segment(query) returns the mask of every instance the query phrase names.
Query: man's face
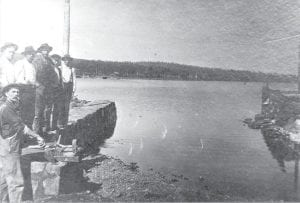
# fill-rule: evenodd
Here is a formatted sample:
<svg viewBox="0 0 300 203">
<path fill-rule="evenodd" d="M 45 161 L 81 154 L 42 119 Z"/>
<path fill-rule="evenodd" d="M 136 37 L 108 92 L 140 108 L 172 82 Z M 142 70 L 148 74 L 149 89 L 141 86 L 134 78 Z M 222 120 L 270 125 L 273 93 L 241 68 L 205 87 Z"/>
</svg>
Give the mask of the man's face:
<svg viewBox="0 0 300 203">
<path fill-rule="evenodd" d="M 66 66 L 69 66 L 70 64 L 70 60 L 65 60 L 63 61 Z"/>
<path fill-rule="evenodd" d="M 47 50 L 42 50 L 41 53 L 43 56 L 48 56 L 49 55 L 49 51 Z"/>
<path fill-rule="evenodd" d="M 6 96 L 8 101 L 18 102 L 20 98 L 19 95 L 19 89 L 15 88 L 11 88 L 8 92 L 5 93 Z"/>
<path fill-rule="evenodd" d="M 53 58 L 55 57 L 51 58 L 54 65 L 58 67 L 59 66 L 61 65 L 61 60 L 57 58 Z"/>
<path fill-rule="evenodd" d="M 14 47 L 10 47 L 6 48 L 3 52 L 3 56 L 9 60 L 10 62 L 12 60 L 16 50 Z"/>
<path fill-rule="evenodd" d="M 31 53 L 33 54 L 26 54 L 25 57 L 30 63 L 33 61 L 35 54 Z"/>
</svg>

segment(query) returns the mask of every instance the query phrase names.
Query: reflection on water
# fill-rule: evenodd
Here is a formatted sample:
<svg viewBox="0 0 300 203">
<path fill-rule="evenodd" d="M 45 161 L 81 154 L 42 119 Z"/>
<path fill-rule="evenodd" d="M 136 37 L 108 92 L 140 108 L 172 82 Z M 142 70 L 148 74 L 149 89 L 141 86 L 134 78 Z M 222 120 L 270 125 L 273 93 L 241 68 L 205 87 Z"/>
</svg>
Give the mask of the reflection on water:
<svg viewBox="0 0 300 203">
<path fill-rule="evenodd" d="M 288 137 L 284 136 L 281 135 L 269 130 L 263 130 L 265 129 L 261 130 L 263 136 L 266 144 L 272 155 L 274 159 L 276 159 L 278 163 L 281 170 L 281 171 L 286 172 L 285 165 L 285 161 L 292 161 L 296 160 L 298 152 L 295 149 L 294 145 L 295 145 Z"/>
<path fill-rule="evenodd" d="M 127 162 L 137 162 L 141 169 L 153 168 L 161 173 L 183 175 L 191 180 L 205 179 L 205 184 L 227 195 L 247 200 L 265 201 L 272 200 L 290 200 L 290 193 L 293 189 L 295 163 L 291 166 L 291 161 L 284 161 L 283 173 L 278 167 L 278 161 L 273 159 L 265 140 L 258 130 L 253 130 L 241 125 L 241 121 L 248 117 L 253 118 L 261 108 L 261 92 L 262 84 L 256 83 L 248 83 L 244 85 L 238 82 L 170 81 L 124 80 L 79 79 L 77 92 L 80 98 L 84 98 L 88 100 L 105 99 L 115 101 L 118 113 L 118 118 L 114 135 L 106 141 L 105 146 L 101 149 L 101 153 L 118 157 Z M 287 87 L 292 84 L 279 84 Z"/>
<path fill-rule="evenodd" d="M 266 144 L 272 155 L 274 159 L 276 159 L 282 172 L 286 172 L 285 165 L 286 162 L 294 162 L 294 188 L 296 200 L 299 200 L 299 177 L 299 162 L 300 144 L 295 143 L 293 142 L 285 136 L 279 135 L 269 130 L 261 130 L 262 134 L 264 138 Z"/>
<path fill-rule="evenodd" d="M 299 182 L 298 178 L 299 174 L 299 161 L 300 145 L 295 136 L 299 134 L 298 125 L 296 121 L 296 116 L 300 114 L 297 110 L 299 103 L 298 98 L 293 95 L 289 97 L 281 91 L 277 90 L 271 90 L 268 85 L 263 87 L 262 92 L 262 98 L 261 113 L 256 115 L 255 116 L 254 120 L 250 118 L 244 120 L 248 127 L 254 129 L 261 129 L 261 133 L 268 148 L 273 158 L 277 161 L 280 170 L 284 173 L 288 173 L 287 166 L 292 164 L 295 166 L 288 168 L 293 171 L 293 193 L 286 199 L 291 200 L 299 200 Z"/>
</svg>

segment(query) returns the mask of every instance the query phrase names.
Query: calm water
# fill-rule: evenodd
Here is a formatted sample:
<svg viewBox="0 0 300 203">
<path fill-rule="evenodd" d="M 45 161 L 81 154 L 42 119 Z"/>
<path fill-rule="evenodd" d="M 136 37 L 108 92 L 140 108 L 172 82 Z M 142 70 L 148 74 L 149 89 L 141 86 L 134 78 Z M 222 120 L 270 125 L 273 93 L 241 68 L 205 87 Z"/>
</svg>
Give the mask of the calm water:
<svg viewBox="0 0 300 203">
<path fill-rule="evenodd" d="M 245 85 L 238 82 L 203 82 L 169 81 L 125 80 L 79 79 L 77 95 L 88 100 L 104 99 L 116 102 L 118 118 L 114 135 L 106 143 L 101 152 L 107 154 L 118 157 L 128 162 L 137 162 L 139 166 L 145 169 L 153 168 L 164 173 L 182 174 L 192 180 L 203 177 L 215 188 L 234 196 L 257 200 L 290 200 L 294 194 L 294 161 L 286 162 L 286 173 L 282 172 L 276 160 L 272 156 L 259 130 L 252 130 L 242 124 L 243 119 L 251 117 L 260 112 L 262 83 L 249 83 Z M 292 85 L 276 85 L 282 88 L 288 88 Z"/>
</svg>

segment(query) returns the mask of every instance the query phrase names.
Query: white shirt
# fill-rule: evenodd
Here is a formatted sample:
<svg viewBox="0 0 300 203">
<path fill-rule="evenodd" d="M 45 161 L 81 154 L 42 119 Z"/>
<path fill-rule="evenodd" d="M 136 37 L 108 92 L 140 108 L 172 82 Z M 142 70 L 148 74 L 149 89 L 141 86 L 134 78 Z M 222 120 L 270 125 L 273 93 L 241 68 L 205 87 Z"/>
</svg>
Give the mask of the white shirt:
<svg viewBox="0 0 300 203">
<path fill-rule="evenodd" d="M 61 67 L 55 67 L 54 69 L 59 79 L 61 77 L 58 69 Z"/>
<path fill-rule="evenodd" d="M 14 65 L 6 58 L 3 56 L 1 57 L 0 58 L 0 83 L 2 87 L 12 83 L 16 83 L 15 82 Z"/>
<path fill-rule="evenodd" d="M 67 66 L 62 62 L 61 67 L 62 77 L 62 81 L 65 83 L 73 82 L 73 92 L 75 92 L 76 86 L 76 76 L 75 69 L 73 68 L 71 68 Z"/>
<path fill-rule="evenodd" d="M 36 71 L 32 63 L 31 63 L 25 58 L 23 58 L 15 63 L 15 78 L 17 83 L 26 84 L 35 84 L 36 82 Z"/>
</svg>

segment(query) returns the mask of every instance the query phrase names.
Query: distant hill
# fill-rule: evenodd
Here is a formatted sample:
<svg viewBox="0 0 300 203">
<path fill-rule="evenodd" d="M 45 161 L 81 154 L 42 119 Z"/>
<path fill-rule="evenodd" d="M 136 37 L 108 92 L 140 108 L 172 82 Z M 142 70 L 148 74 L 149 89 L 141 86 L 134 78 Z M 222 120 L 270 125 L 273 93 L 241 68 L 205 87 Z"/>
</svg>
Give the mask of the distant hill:
<svg viewBox="0 0 300 203">
<path fill-rule="evenodd" d="M 127 78 L 160 79 L 163 80 L 193 80 L 216 81 L 223 81 L 264 82 L 296 82 L 298 78 L 294 75 L 288 75 L 272 73 L 255 72 L 240 70 L 228 70 L 217 68 L 202 67 L 172 63 L 158 62 L 119 62 L 95 60 L 75 59 L 74 58 L 73 65 L 77 70 L 78 76 L 87 76 L 94 77 L 99 76 L 106 77 L 110 76 L 114 77 Z"/>
</svg>

